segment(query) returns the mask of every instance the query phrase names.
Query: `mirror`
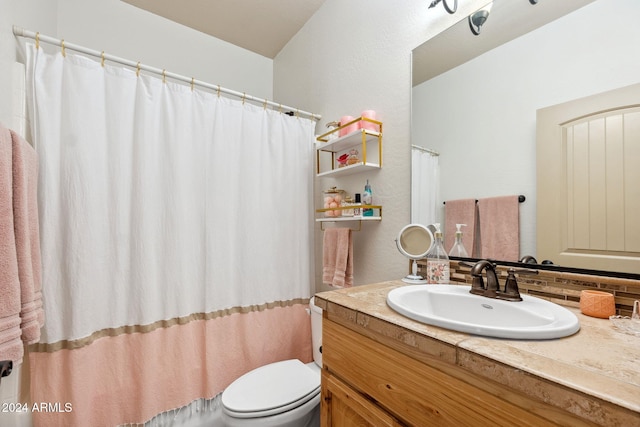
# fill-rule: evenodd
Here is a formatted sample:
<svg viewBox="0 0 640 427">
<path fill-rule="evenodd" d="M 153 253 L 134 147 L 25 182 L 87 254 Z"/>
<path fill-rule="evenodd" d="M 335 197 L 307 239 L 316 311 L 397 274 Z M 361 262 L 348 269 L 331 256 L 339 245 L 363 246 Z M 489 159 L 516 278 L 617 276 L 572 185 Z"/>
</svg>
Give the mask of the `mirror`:
<svg viewBox="0 0 640 427">
<path fill-rule="evenodd" d="M 414 261 L 425 258 L 432 246 L 434 240 L 432 232 L 426 226 L 419 224 L 409 224 L 401 229 L 396 240 L 396 244 L 400 252 L 405 256 Z M 417 268 L 418 266 L 416 262 L 412 262 L 412 273 L 401 280 L 407 283 L 418 284 L 428 283 L 423 277 L 417 274 Z"/>
<path fill-rule="evenodd" d="M 640 82 L 640 58 L 635 54 L 634 40 L 640 39 L 640 31 L 633 17 L 638 16 L 640 5 L 636 0 L 589 0 L 541 1 L 534 5 L 527 1 L 495 0 L 489 16 L 478 37 L 470 31 L 466 16 L 460 16 L 460 22 L 413 50 L 412 131 L 412 144 L 440 152 L 440 191 L 437 221 L 444 222 L 443 201 L 517 194 L 526 196 L 526 201 L 520 205 L 520 256 L 531 255 L 537 258 L 536 225 L 536 193 L 545 190 L 536 188 L 536 162 L 545 162 L 536 158 L 536 111 L 542 108 Z"/>
</svg>

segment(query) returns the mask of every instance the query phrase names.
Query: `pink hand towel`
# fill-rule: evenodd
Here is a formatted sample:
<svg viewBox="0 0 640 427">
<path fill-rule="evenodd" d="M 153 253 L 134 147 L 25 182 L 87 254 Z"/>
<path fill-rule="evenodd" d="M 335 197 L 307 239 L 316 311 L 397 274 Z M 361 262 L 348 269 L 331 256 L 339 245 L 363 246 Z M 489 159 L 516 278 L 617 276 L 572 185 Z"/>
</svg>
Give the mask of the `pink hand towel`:
<svg viewBox="0 0 640 427">
<path fill-rule="evenodd" d="M 455 242 L 456 224 L 466 224 L 466 227 L 461 227 L 463 234 L 463 244 L 467 252 L 470 257 L 476 257 L 477 250 L 475 243 L 477 216 L 476 199 L 460 199 L 458 200 L 450 200 L 445 202 L 445 226 L 444 231 L 445 249 L 448 254 Z"/>
<path fill-rule="evenodd" d="M 22 340 L 27 344 L 32 344 L 38 342 L 40 338 L 40 329 L 44 323 L 44 317 L 41 288 L 41 268 L 37 192 L 38 166 L 37 155 L 34 149 L 17 133 L 10 130 L 13 150 L 13 208 L 15 235 L 15 239 L 21 295 L 21 318 Z"/>
<path fill-rule="evenodd" d="M 478 202 L 479 224 L 480 229 L 481 251 L 480 257 L 499 260 L 518 261 L 519 257 L 519 204 L 518 195 L 480 199 Z"/>
<path fill-rule="evenodd" d="M 12 168 L 12 143 L 10 131 L 0 125 L 0 360 L 11 360 L 18 364 L 22 362 L 24 350 L 21 337 L 20 325 L 21 295 L 14 230 Z"/>
<path fill-rule="evenodd" d="M 353 265 L 352 261 L 353 255 L 353 249 L 351 235 L 351 230 L 348 228 L 329 228 L 324 231 L 323 246 L 323 283 L 336 287 L 349 287 L 353 285 Z"/>
</svg>

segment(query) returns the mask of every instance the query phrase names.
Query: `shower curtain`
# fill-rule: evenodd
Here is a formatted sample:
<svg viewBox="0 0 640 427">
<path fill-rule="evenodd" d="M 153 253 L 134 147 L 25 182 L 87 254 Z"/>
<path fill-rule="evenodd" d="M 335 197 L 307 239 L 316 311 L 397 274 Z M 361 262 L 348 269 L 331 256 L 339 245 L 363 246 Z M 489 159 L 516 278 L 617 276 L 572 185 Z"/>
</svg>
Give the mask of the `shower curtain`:
<svg viewBox="0 0 640 427">
<path fill-rule="evenodd" d="M 439 197 L 439 157 L 427 151 L 412 147 L 411 186 L 411 222 L 417 224 L 428 225 L 438 222 L 438 212 L 437 201 Z"/>
<path fill-rule="evenodd" d="M 40 343 L 30 347 L 31 395 L 34 406 L 44 404 L 42 411 L 33 411 L 36 426 L 106 426 L 145 422 L 159 413 L 187 405 L 194 400 L 213 398 L 242 373 L 266 363 L 291 358 L 311 362 L 310 328 L 307 308 L 312 272 L 312 187 L 314 122 L 159 79 L 69 53 L 49 54 L 28 44 L 27 66 L 32 133 L 40 164 L 39 198 L 44 306 L 47 319 Z"/>
</svg>

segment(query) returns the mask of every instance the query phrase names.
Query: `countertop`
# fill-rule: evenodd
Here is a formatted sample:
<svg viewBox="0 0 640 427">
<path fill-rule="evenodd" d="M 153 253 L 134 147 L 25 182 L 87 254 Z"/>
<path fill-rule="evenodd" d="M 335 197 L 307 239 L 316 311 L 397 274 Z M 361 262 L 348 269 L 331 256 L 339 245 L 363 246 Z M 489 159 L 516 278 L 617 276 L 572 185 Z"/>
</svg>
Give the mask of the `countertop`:
<svg viewBox="0 0 640 427">
<path fill-rule="evenodd" d="M 553 340 L 514 340 L 483 337 L 448 330 L 414 321 L 397 313 L 386 305 L 388 291 L 407 284 L 398 280 L 317 293 L 314 303 L 332 316 L 368 329 L 373 333 L 382 334 L 388 342 L 410 346 L 545 402 L 577 414 L 601 425 L 640 425 L 640 338 L 617 331 L 608 319 L 599 319 L 583 315 L 577 308 L 566 307 L 579 318 L 581 330 L 572 336 Z"/>
</svg>

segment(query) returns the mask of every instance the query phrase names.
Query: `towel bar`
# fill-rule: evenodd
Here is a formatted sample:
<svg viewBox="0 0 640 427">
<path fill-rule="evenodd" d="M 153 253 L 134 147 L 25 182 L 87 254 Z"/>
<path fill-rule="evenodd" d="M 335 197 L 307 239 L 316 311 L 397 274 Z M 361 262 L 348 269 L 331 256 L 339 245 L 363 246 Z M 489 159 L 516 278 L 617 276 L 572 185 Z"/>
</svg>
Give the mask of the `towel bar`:
<svg viewBox="0 0 640 427">
<path fill-rule="evenodd" d="M 519 203 L 523 203 L 526 199 L 527 198 L 523 195 L 519 195 L 518 198 Z M 478 199 L 475 199 L 476 203 L 478 202 Z M 443 204 L 446 204 L 446 201 L 444 201 Z"/>
<path fill-rule="evenodd" d="M 360 231 L 361 229 L 362 223 L 363 222 L 358 219 L 354 219 L 353 221 L 358 221 L 358 228 L 356 229 L 351 229 L 351 231 Z M 321 231 L 325 231 L 326 227 L 325 229 L 323 225 L 325 222 L 332 222 L 334 223 L 338 221 L 323 221 L 321 222 L 320 223 L 321 227 Z"/>
</svg>

